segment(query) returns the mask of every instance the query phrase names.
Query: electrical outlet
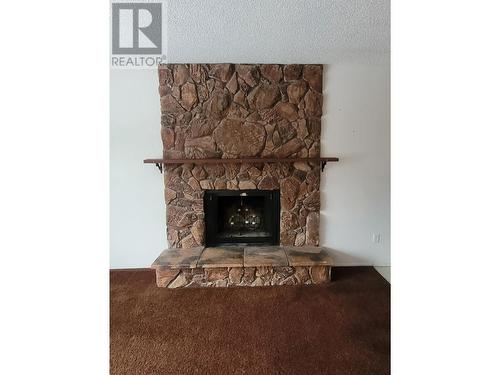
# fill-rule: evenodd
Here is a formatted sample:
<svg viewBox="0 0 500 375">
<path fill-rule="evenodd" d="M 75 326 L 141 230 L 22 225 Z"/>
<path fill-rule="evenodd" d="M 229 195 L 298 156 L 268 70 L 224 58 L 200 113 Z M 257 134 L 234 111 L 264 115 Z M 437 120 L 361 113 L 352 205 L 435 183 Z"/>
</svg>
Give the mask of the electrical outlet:
<svg viewBox="0 0 500 375">
<path fill-rule="evenodd" d="M 381 237 L 381 235 L 379 234 L 373 234 L 372 237 L 372 242 L 375 243 L 380 243 Z"/>
</svg>

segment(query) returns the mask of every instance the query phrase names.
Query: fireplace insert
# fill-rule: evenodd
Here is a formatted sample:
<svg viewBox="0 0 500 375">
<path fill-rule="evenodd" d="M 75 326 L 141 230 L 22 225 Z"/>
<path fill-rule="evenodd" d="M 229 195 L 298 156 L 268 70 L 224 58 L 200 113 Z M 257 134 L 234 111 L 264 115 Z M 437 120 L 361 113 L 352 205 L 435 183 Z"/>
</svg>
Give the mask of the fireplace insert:
<svg viewBox="0 0 500 375">
<path fill-rule="evenodd" d="M 240 244 L 267 245 L 279 245 L 279 231 L 280 197 L 279 190 L 205 190 L 204 200 L 206 241 L 206 246 L 219 246 Z"/>
</svg>

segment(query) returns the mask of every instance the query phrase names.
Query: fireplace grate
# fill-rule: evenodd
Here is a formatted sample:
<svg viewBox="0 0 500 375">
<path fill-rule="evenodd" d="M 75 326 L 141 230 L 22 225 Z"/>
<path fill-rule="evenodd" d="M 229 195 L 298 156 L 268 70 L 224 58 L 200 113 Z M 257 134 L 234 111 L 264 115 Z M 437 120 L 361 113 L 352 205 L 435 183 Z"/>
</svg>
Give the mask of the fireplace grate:
<svg viewBox="0 0 500 375">
<path fill-rule="evenodd" d="M 255 244 L 266 245 L 279 245 L 279 215 L 280 211 L 279 190 L 206 190 L 204 197 L 206 240 L 207 246 L 219 246 L 240 244 L 245 245 Z"/>
</svg>

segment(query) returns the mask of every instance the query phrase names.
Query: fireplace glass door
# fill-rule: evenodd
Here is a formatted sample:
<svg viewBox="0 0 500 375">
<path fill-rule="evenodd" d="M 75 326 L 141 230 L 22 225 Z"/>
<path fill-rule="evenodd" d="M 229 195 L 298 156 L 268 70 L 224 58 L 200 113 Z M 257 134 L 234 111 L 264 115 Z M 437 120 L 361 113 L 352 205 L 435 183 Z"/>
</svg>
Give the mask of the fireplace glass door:
<svg viewBox="0 0 500 375">
<path fill-rule="evenodd" d="M 206 235 L 207 246 L 219 246 L 239 244 L 270 245 L 279 245 L 279 190 L 268 191 L 264 190 L 206 190 L 204 198 Z"/>
</svg>

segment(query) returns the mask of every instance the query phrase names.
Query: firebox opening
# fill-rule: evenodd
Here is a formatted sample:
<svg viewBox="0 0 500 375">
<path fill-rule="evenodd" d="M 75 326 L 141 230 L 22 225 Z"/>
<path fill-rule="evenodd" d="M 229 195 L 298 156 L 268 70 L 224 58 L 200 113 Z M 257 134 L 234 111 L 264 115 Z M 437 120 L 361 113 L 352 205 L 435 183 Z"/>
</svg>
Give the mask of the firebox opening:
<svg viewBox="0 0 500 375">
<path fill-rule="evenodd" d="M 205 214 L 206 242 L 207 246 L 219 246 L 239 244 L 270 245 L 279 245 L 279 214 L 280 210 L 279 197 L 279 190 L 272 190 L 268 191 L 262 190 L 206 190 L 204 201 Z"/>
</svg>

